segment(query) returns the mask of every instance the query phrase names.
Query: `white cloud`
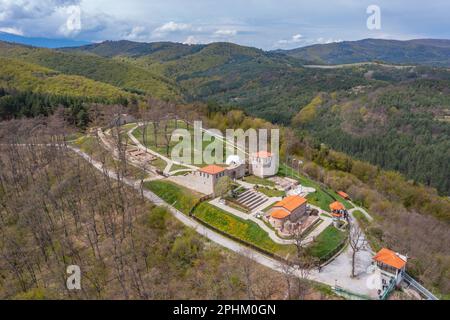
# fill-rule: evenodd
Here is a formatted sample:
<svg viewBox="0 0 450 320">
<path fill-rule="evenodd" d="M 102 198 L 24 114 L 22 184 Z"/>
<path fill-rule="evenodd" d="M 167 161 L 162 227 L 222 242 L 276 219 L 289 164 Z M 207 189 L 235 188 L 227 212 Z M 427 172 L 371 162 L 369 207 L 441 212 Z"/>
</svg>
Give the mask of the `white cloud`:
<svg viewBox="0 0 450 320">
<path fill-rule="evenodd" d="M 302 40 L 303 36 L 300 34 L 295 34 L 297 35 L 293 35 L 291 41 L 294 42 L 299 42 Z"/>
<path fill-rule="evenodd" d="M 338 40 L 330 38 L 326 39 L 322 37 L 320 37 L 317 39 L 317 43 L 323 44 L 327 44 L 334 43 L 342 42 L 344 40 L 338 39 Z"/>
<path fill-rule="evenodd" d="M 3 32 L 16 35 L 23 36 L 24 34 L 22 30 L 14 27 L 0 27 L 0 32 Z"/>
<path fill-rule="evenodd" d="M 191 30 L 192 26 L 190 24 L 178 23 L 172 21 L 167 23 L 155 29 L 156 32 L 166 33 L 171 32 L 182 31 L 187 30 Z"/>
<path fill-rule="evenodd" d="M 425 6 L 418 0 L 379 1 L 380 7 L 385 10 L 385 19 L 396 19 L 384 24 L 382 32 L 369 32 L 365 25 L 365 5 L 355 0 L 330 1 L 318 0 L 313 2 L 289 0 L 280 5 L 279 1 L 263 1 L 264 5 L 254 6 L 255 1 L 232 0 L 215 2 L 208 0 L 154 0 L 150 1 L 134 0 L 123 1 L 115 0 L 0 0 L 0 28 L 13 28 L 29 37 L 43 37 L 56 38 L 61 36 L 93 41 L 102 39 L 117 40 L 126 38 L 142 41 L 183 41 L 191 35 L 205 43 L 209 41 L 226 40 L 267 49 L 280 48 L 290 48 L 313 44 L 321 37 L 320 43 L 332 42 L 336 39 L 354 40 L 371 37 L 399 38 L 403 39 L 431 37 L 449 38 L 449 19 L 446 13 L 450 7 L 450 0 L 433 0 Z M 81 6 L 81 24 L 69 19 L 69 14 L 63 9 L 71 6 Z M 145 27 L 146 32 L 138 28 Z M 424 23 L 417 24 L 418 19 Z"/>
<path fill-rule="evenodd" d="M 191 35 L 187 37 L 185 41 L 183 41 L 183 44 L 193 45 L 195 44 L 199 44 L 200 42 L 195 36 Z"/>
<path fill-rule="evenodd" d="M 33 0 L 0 0 L 0 21 L 14 20 L 19 19 L 33 19 L 45 17 L 50 15 L 60 8 L 75 5 L 79 5 L 81 1 L 79 0 L 41 0 L 37 1 Z"/>
<path fill-rule="evenodd" d="M 82 28 L 81 19 L 81 10 L 80 6 L 76 5 L 70 5 L 72 6 L 65 7 L 60 10 L 62 14 L 67 17 L 65 23 L 60 26 L 59 31 L 61 34 L 67 37 L 76 35 L 80 32 Z"/>
<path fill-rule="evenodd" d="M 302 42 L 303 40 L 303 36 L 300 34 L 295 34 L 289 39 L 283 39 L 278 41 L 278 44 L 281 45 L 288 45 Z"/>
<path fill-rule="evenodd" d="M 226 36 L 230 37 L 235 36 L 237 35 L 238 31 L 234 29 L 220 29 L 216 31 L 215 30 L 214 35 L 219 36 Z"/>
<path fill-rule="evenodd" d="M 146 28 L 142 26 L 135 26 L 128 32 L 124 34 L 124 38 L 128 40 L 146 40 L 148 37 L 148 32 Z"/>
<path fill-rule="evenodd" d="M 160 26 L 155 29 L 154 28 L 153 35 L 155 37 L 163 37 L 169 34 L 174 33 L 195 32 L 201 32 L 203 28 L 199 27 L 195 27 L 190 24 L 183 23 L 179 23 L 172 21 L 170 21 Z"/>
<path fill-rule="evenodd" d="M 38 36 L 43 36 L 42 31 L 54 36 L 59 35 L 70 37 L 79 33 L 81 29 L 81 10 L 80 6 L 81 0 L 0 0 L 0 27 L 9 28 L 10 33 L 18 33 L 22 36 L 25 32 L 28 35 L 35 36 L 39 32 Z M 8 27 L 14 24 L 14 28 Z"/>
</svg>

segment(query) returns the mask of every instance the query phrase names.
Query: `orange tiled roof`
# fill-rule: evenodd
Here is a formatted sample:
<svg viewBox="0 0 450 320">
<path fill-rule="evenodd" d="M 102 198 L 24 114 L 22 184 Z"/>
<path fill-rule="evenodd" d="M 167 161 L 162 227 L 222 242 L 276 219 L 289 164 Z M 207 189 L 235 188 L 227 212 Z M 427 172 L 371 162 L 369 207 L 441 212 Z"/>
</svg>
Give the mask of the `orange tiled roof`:
<svg viewBox="0 0 450 320">
<path fill-rule="evenodd" d="M 383 248 L 372 258 L 376 261 L 380 262 L 398 269 L 402 269 L 406 264 L 406 261 L 404 260 L 395 252 L 386 248 Z"/>
<path fill-rule="evenodd" d="M 212 175 L 214 175 L 222 172 L 226 170 L 225 169 L 219 166 L 215 165 L 209 165 L 207 166 L 202 168 L 198 171 Z"/>
<path fill-rule="evenodd" d="M 337 201 L 332 203 L 329 206 L 330 210 L 333 211 L 345 210 L 345 208 L 342 203 L 341 203 Z"/>
<path fill-rule="evenodd" d="M 272 156 L 272 153 L 267 151 L 260 151 L 255 153 L 252 155 L 260 158 L 267 158 Z"/>
<path fill-rule="evenodd" d="M 288 216 L 290 215 L 290 213 L 284 210 L 280 209 L 273 211 L 271 214 L 272 217 L 278 219 L 283 219 Z"/>
<path fill-rule="evenodd" d="M 282 200 L 274 205 L 274 207 L 282 207 L 290 212 L 294 211 L 296 209 L 308 201 L 304 198 L 296 195 L 292 196 L 290 196 L 286 197 Z"/>
<path fill-rule="evenodd" d="M 346 199 L 350 198 L 348 194 L 342 191 L 339 191 L 337 192 L 338 194 L 339 195 L 345 199 Z"/>
</svg>

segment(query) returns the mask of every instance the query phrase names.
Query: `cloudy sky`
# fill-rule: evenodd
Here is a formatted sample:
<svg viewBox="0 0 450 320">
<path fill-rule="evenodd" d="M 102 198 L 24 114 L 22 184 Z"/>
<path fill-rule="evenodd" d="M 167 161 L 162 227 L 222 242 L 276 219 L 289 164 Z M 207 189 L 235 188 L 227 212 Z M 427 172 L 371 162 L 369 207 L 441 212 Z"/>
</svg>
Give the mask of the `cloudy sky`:
<svg viewBox="0 0 450 320">
<path fill-rule="evenodd" d="M 443 38 L 450 39 L 450 1 L 446 0 L 308 0 L 137 0 L 0 0 L 0 31 L 31 37 L 66 38 L 96 42 L 107 40 L 115 40 L 124 39 L 149 42 L 166 40 L 187 43 L 208 43 L 218 41 L 228 41 L 266 49 L 291 48 L 320 43 L 367 38 L 409 39 L 418 38 Z M 376 4 L 381 9 L 381 29 L 369 30 L 367 26 L 367 7 Z"/>
</svg>

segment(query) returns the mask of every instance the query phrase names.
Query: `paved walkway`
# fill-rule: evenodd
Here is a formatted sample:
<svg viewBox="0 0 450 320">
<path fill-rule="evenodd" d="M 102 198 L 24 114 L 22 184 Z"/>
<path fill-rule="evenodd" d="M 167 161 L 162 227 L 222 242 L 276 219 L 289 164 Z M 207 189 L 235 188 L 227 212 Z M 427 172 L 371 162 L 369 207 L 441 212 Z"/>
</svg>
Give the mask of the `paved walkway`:
<svg viewBox="0 0 450 320">
<path fill-rule="evenodd" d="M 353 216 L 354 211 L 359 211 L 363 213 L 366 218 L 370 221 L 373 221 L 373 217 L 363 208 L 362 207 L 358 207 L 357 205 L 350 201 L 349 202 L 355 207 L 347 211 Z"/>
<path fill-rule="evenodd" d="M 155 151 L 144 146 L 133 134 L 133 132 L 141 125 L 137 124 L 136 126 L 131 129 L 127 132 L 128 136 L 135 145 L 140 149 L 154 155 L 155 156 L 163 160 L 168 164 L 165 168 L 163 173 L 168 176 L 171 168 L 174 164 L 184 166 L 190 169 L 196 170 L 199 168 L 198 167 L 191 165 L 178 162 L 166 157 L 163 155 Z"/>
<path fill-rule="evenodd" d="M 140 162 L 133 158 L 128 156 L 128 163 L 135 167 L 146 172 L 146 173 L 150 175 L 150 177 L 146 178 L 145 181 L 148 181 L 160 179 L 160 175 L 156 172 L 156 170 L 151 169 L 147 166 L 143 166 Z M 97 134 L 99 138 L 101 143 L 103 144 L 105 148 L 111 152 L 114 159 L 119 160 L 119 155 L 117 150 L 106 137 L 103 131 L 99 128 L 97 131 Z"/>
<path fill-rule="evenodd" d="M 371 272 L 369 267 L 371 266 L 373 254 L 370 249 L 367 248 L 357 253 L 355 263 L 355 268 L 356 278 L 350 278 L 352 266 L 351 264 L 352 256 L 352 250 L 349 245 L 345 250 L 331 262 L 323 268 L 321 272 L 315 275 L 316 280 L 329 284 L 333 286 L 336 285 L 352 292 L 362 294 L 374 298 L 378 298 L 377 291 L 373 285 L 373 281 L 374 273 Z"/>
</svg>

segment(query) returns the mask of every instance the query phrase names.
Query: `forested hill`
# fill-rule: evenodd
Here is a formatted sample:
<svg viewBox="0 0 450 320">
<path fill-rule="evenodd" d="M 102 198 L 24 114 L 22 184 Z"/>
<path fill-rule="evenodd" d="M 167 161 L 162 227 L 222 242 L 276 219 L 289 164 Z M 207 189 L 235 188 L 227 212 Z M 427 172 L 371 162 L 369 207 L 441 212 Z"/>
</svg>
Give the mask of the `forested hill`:
<svg viewBox="0 0 450 320">
<path fill-rule="evenodd" d="M 69 52 L 86 52 L 95 54 L 101 56 L 110 58 L 118 56 L 126 56 L 136 58 L 144 56 L 148 56 L 157 59 L 155 60 L 167 61 L 177 59 L 186 55 L 192 54 L 199 51 L 207 45 L 189 45 L 171 42 L 163 42 L 145 43 L 122 40 L 120 41 L 107 41 L 83 46 L 62 48 L 59 50 Z"/>
<path fill-rule="evenodd" d="M 134 64 L 105 58 L 96 55 L 62 52 L 57 50 L 45 49 L 9 43 L 0 41 L 0 57 L 7 57 L 48 68 L 58 71 L 67 75 L 76 75 L 112 85 L 122 90 L 140 94 L 147 94 L 165 100 L 181 100 L 181 94 L 176 84 L 164 77 L 153 73 Z"/>
<path fill-rule="evenodd" d="M 436 188 L 444 194 L 448 194 L 450 190 L 450 82 L 446 80 L 430 80 L 423 79 L 414 82 L 384 87 L 374 90 L 370 88 L 361 88 L 358 94 L 334 97 L 324 94 L 317 97 L 294 118 L 293 126 L 304 130 L 332 148 L 349 154 L 356 158 L 368 161 L 386 169 L 398 171 L 415 180 Z"/>
<path fill-rule="evenodd" d="M 396 64 L 407 64 L 441 66 L 450 67 L 450 40 L 421 39 L 405 41 L 374 39 L 367 39 L 358 41 L 348 41 L 326 44 L 320 44 L 291 50 L 279 51 L 293 57 L 302 59 L 321 64 L 345 64 L 363 62 L 381 61 Z"/>
</svg>

